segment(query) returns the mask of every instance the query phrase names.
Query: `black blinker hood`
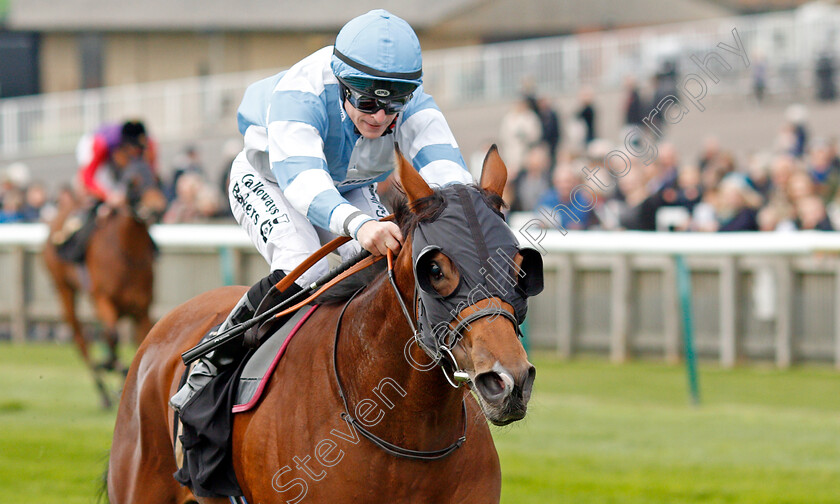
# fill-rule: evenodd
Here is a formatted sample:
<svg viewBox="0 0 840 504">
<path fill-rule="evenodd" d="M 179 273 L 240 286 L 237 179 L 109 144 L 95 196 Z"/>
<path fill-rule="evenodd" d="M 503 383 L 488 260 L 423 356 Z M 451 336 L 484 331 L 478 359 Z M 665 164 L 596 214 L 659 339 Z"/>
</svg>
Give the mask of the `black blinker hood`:
<svg viewBox="0 0 840 504">
<path fill-rule="evenodd" d="M 454 183 L 440 190 L 446 206 L 433 221 L 420 222 L 412 235 L 412 257 L 419 294 L 417 319 L 422 343 L 428 348 L 437 348 L 436 343 L 450 347 L 459 336 L 450 334 L 449 324 L 454 321 L 462 310 L 484 299 L 498 298 L 512 306 L 517 323 L 523 323 L 527 310 L 527 297 L 538 294 L 543 288 L 542 258 L 537 251 L 530 249 L 520 251 L 517 239 L 497 210 L 489 205 L 477 187 Z M 432 288 L 428 279 L 428 266 L 433 255 L 438 251 L 446 255 L 460 272 L 460 283 L 453 293 L 444 298 Z M 521 252 L 524 260 L 517 276 L 514 257 Z"/>
</svg>

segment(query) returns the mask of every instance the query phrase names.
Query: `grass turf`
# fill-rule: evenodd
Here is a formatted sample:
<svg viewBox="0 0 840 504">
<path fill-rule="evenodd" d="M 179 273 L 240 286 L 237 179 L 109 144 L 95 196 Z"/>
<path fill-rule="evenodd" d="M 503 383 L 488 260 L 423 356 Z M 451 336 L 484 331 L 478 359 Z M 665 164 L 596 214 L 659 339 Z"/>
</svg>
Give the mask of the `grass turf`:
<svg viewBox="0 0 840 504">
<path fill-rule="evenodd" d="M 502 462 L 504 503 L 572 502 L 577 503 L 796 503 L 811 504 L 840 502 L 840 374 L 828 368 L 803 367 L 784 372 L 759 366 L 725 371 L 711 365 L 701 366 L 702 407 L 689 406 L 684 369 L 642 361 L 616 367 L 596 358 L 559 363 L 546 354 L 532 358 L 539 371 L 528 417 L 522 422 L 493 430 Z M 90 379 L 71 346 L 21 345 L 0 345 L 0 497 L 0 502 L 92 503 L 103 468 L 113 426 L 113 412 L 101 412 Z"/>
</svg>

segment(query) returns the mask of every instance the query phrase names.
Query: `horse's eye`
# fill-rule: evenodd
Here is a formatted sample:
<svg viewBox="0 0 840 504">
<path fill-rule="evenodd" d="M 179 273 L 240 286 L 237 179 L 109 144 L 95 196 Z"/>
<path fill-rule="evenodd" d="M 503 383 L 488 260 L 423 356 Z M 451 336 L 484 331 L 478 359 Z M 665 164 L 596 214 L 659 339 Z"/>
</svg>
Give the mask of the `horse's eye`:
<svg viewBox="0 0 840 504">
<path fill-rule="evenodd" d="M 440 267 L 436 262 L 432 262 L 430 266 L 429 273 L 432 280 L 437 281 L 441 280 L 445 277 L 443 271 Z"/>
</svg>

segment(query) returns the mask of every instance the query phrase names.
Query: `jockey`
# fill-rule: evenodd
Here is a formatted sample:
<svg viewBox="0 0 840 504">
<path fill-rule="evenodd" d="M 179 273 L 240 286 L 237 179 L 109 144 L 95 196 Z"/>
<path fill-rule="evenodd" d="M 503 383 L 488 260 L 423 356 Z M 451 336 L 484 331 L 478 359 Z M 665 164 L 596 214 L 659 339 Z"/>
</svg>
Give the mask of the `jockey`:
<svg viewBox="0 0 840 504">
<path fill-rule="evenodd" d="M 83 136 L 77 147 L 77 160 L 80 166 L 79 173 L 80 181 L 87 194 L 98 201 L 106 202 L 111 206 L 117 206 L 125 196 L 119 186 L 122 172 L 131 162 L 143 158 L 155 171 L 156 157 L 156 145 L 147 135 L 144 124 L 139 121 L 128 121 L 121 124 L 113 123 L 103 125 L 95 133 Z"/>
<path fill-rule="evenodd" d="M 51 238 L 56 246 L 68 245 L 60 250 L 60 255 L 66 259 L 76 262 L 82 260 L 87 243 L 86 239 L 93 229 L 95 216 L 106 214 L 126 201 L 126 190 L 124 176 L 132 163 L 141 159 L 146 161 L 153 171 L 143 177 L 151 182 L 156 178 L 153 172 L 156 160 L 156 145 L 148 138 L 144 124 L 139 121 L 127 121 L 123 123 L 110 123 L 102 125 L 96 132 L 84 135 L 77 144 L 76 155 L 79 167 L 78 179 L 87 198 L 82 205 L 67 217 Z"/>
<path fill-rule="evenodd" d="M 377 221 L 388 213 L 377 197 L 376 186 L 393 171 L 396 143 L 427 182 L 436 186 L 473 182 L 453 135 L 433 99 L 423 91 L 421 49 L 417 35 L 404 20 L 384 10 L 373 10 L 348 22 L 339 32 L 334 46 L 324 47 L 283 72 L 248 86 L 238 112 L 238 126 L 244 137 L 244 147 L 231 166 L 229 193 L 232 212 L 270 266 L 271 273 L 248 290 L 217 332 L 250 319 L 268 290 L 334 236 L 348 236 L 354 239 L 338 249 L 344 260 L 364 248 L 375 255 L 399 251 L 403 238 L 396 223 Z M 169 401 L 177 411 L 223 367 L 237 360 L 235 349 L 224 346 L 197 361 L 183 387 Z M 290 296 L 328 272 L 328 262 L 321 260 L 281 294 Z"/>
</svg>

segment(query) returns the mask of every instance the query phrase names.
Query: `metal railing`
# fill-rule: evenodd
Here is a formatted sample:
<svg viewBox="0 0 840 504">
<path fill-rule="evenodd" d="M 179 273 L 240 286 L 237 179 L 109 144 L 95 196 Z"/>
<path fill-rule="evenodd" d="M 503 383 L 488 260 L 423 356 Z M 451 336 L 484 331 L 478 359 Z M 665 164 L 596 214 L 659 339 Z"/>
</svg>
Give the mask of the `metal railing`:
<svg viewBox="0 0 840 504">
<path fill-rule="evenodd" d="M 558 231 L 547 231 L 544 235 L 531 228 L 523 234 L 522 242 L 546 252 L 546 291 L 532 300 L 529 312 L 529 332 L 533 346 L 555 349 L 559 355 L 568 357 L 580 352 L 607 353 L 617 363 L 638 355 L 658 355 L 669 361 L 678 361 L 683 353 L 676 277 L 678 255 L 685 258 L 691 276 L 695 347 L 699 355 L 718 359 L 726 368 L 745 360 L 769 360 L 784 368 L 798 361 L 832 362 L 840 370 L 840 234 L 819 232 L 759 233 L 571 232 L 564 236 Z M 529 223 L 520 220 L 513 228 L 523 230 Z"/>
<path fill-rule="evenodd" d="M 559 94 L 575 92 L 581 85 L 591 85 L 597 91 L 616 89 L 626 74 L 645 80 L 661 69 L 664 61 L 675 61 L 681 74 L 701 72 L 690 60 L 691 55 L 702 57 L 721 43 L 736 46 L 732 29 L 736 30 L 753 64 L 732 64 L 732 71 L 720 71 L 721 82 L 709 88 L 709 93 L 747 93 L 759 52 L 765 56 L 768 92 L 796 94 L 811 86 L 816 59 L 823 53 L 840 54 L 840 7 L 823 6 L 820 11 L 799 11 L 691 22 L 433 51 L 424 54 L 424 77 L 427 88 L 444 107 L 512 99 L 520 92 L 523 78 L 530 77 L 541 93 Z M 142 116 L 160 140 L 176 140 L 201 136 L 236 134 L 235 111 L 248 84 L 277 70 L 258 71 L 0 100 L 0 160 L 74 150 L 78 138 L 106 121 Z"/>
<path fill-rule="evenodd" d="M 563 237 L 558 231 L 550 231 L 537 242 L 545 250 L 545 291 L 530 301 L 527 333 L 531 347 L 552 349 L 565 358 L 585 351 L 606 354 L 617 362 L 648 354 L 676 362 L 683 354 L 675 272 L 675 254 L 683 254 L 691 272 L 696 348 L 701 357 L 717 359 L 726 367 L 744 360 L 772 361 L 782 368 L 800 361 L 833 362 L 840 369 L 840 234 L 819 232 L 692 234 L 625 232 L 573 232 Z M 155 297 L 152 312 L 158 318 L 187 299 L 227 283 L 250 284 L 263 277 L 269 269 L 238 226 L 159 225 L 152 232 L 161 252 L 155 267 Z M 6 334 L 19 343 L 27 340 L 38 325 L 61 325 L 61 309 L 39 253 L 47 232 L 42 224 L 0 226 L 0 281 L 5 288 L 0 292 L 0 337 Z M 92 309 L 85 299 L 80 299 L 81 317 L 86 322 L 94 321 Z"/>
</svg>

